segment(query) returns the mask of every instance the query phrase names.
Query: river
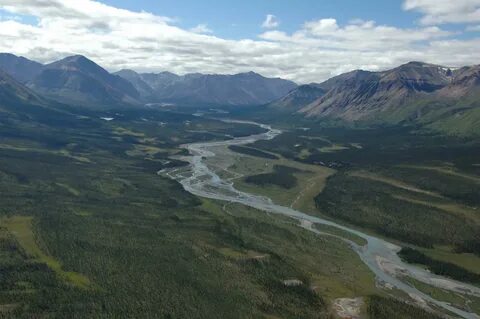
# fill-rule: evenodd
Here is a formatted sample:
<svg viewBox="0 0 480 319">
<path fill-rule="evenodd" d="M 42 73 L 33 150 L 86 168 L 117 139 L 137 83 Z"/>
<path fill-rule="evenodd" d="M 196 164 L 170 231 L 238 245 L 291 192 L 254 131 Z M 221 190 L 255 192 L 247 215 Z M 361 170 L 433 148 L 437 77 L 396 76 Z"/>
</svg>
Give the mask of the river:
<svg viewBox="0 0 480 319">
<path fill-rule="evenodd" d="M 361 246 L 345 238 L 341 238 L 357 253 L 362 260 L 376 276 L 377 281 L 385 287 L 395 288 L 404 292 L 419 302 L 437 306 L 466 319 L 480 319 L 479 315 L 462 310 L 442 301 L 433 298 L 417 289 L 408 283 L 405 278 L 410 277 L 429 285 L 457 293 L 480 297 L 480 288 L 475 286 L 435 275 L 419 267 L 404 263 L 398 256 L 400 247 L 389 242 L 328 220 L 306 214 L 291 208 L 275 204 L 272 200 L 266 197 L 240 191 L 235 188 L 232 182 L 224 180 L 217 174 L 213 168 L 206 164 L 206 159 L 217 156 L 213 149 L 223 146 L 248 144 L 260 140 L 269 140 L 283 132 L 268 125 L 253 122 L 228 120 L 228 122 L 257 125 L 268 131 L 265 133 L 236 138 L 229 140 L 187 144 L 182 147 L 189 150 L 191 155 L 182 158 L 190 163 L 188 170 L 182 169 L 173 169 L 165 171 L 165 174 L 181 183 L 186 191 L 201 197 L 241 204 L 267 212 L 287 216 L 299 221 L 299 225 L 308 230 L 326 236 L 311 225 L 320 224 L 331 226 L 353 234 L 364 239 L 368 244 Z"/>
</svg>

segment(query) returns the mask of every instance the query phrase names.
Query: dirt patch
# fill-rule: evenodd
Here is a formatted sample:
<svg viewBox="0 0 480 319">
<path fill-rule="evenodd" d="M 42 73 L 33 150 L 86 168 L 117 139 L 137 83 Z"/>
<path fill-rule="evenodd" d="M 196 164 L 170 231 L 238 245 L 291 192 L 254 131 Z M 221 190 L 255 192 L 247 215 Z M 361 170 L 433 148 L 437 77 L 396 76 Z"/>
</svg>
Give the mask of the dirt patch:
<svg viewBox="0 0 480 319">
<path fill-rule="evenodd" d="M 289 287 L 293 287 L 300 286 L 304 284 L 301 280 L 295 279 L 288 279 L 290 280 L 285 280 L 283 281 L 283 285 Z"/>
<path fill-rule="evenodd" d="M 353 319 L 360 318 L 361 310 L 364 304 L 363 298 L 340 298 L 335 300 L 333 305 L 335 310 L 337 314 L 340 318 L 344 318 Z"/>
</svg>

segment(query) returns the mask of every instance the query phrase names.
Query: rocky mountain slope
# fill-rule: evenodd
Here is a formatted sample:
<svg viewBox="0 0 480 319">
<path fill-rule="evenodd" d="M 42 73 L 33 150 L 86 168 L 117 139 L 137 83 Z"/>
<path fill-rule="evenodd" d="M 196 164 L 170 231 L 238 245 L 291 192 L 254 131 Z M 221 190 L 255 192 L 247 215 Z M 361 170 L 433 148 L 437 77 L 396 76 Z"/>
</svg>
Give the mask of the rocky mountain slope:
<svg viewBox="0 0 480 319">
<path fill-rule="evenodd" d="M 324 94 L 312 101 L 288 99 L 299 93 L 300 87 L 282 99 L 286 105 L 271 104 L 270 106 L 291 109 L 311 118 L 339 119 L 348 122 L 358 122 L 383 124 L 414 123 L 431 127 L 456 134 L 468 134 L 473 131 L 480 133 L 480 66 L 473 66 L 456 69 L 419 62 L 411 62 L 393 69 L 381 72 L 371 72 L 358 70 L 343 74 L 317 85 L 325 90 Z"/>
<path fill-rule="evenodd" d="M 327 91 L 322 85 L 313 83 L 314 84 L 301 85 L 291 91 L 286 95 L 279 99 L 271 103 L 270 102 L 270 106 L 275 108 L 279 110 L 288 111 L 297 111 L 301 107 L 309 104 L 313 102 L 324 95 Z"/>
</svg>

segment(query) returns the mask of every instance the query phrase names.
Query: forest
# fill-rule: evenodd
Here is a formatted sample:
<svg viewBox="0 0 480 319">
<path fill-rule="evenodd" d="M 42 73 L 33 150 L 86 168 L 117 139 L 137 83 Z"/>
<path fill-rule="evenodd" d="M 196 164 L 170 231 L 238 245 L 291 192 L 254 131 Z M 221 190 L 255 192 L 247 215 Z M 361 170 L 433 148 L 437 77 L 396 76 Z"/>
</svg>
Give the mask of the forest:
<svg viewBox="0 0 480 319">
<path fill-rule="evenodd" d="M 480 274 L 474 273 L 467 270 L 454 264 L 446 262 L 439 261 L 429 257 L 416 249 L 405 247 L 399 252 L 399 256 L 405 261 L 409 263 L 423 265 L 432 272 L 438 275 L 449 277 L 456 280 L 477 284 L 480 284 Z"/>
<path fill-rule="evenodd" d="M 245 182 L 256 185 L 260 186 L 265 185 L 275 185 L 286 189 L 290 189 L 296 186 L 297 182 L 297 178 L 293 174 L 301 171 L 295 168 L 282 165 L 274 165 L 273 172 L 269 173 L 254 175 L 249 176 L 245 178 Z"/>
<path fill-rule="evenodd" d="M 126 110 L 120 113 L 81 113 L 81 120 L 60 114 L 39 119 L 39 125 L 31 127 L 20 118 L 2 118 L 0 152 L 0 191 L 3 200 L 0 209 L 0 314 L 6 318 L 30 318 L 34 317 L 117 318 L 159 317 L 168 318 L 243 318 L 247 317 L 332 318 L 331 303 L 335 298 L 365 296 L 369 318 L 386 318 L 390 313 L 404 314 L 405 318 L 423 312 L 417 308 L 388 298 L 377 288 L 372 274 L 345 242 L 315 235 L 299 228 L 290 220 L 270 216 L 246 207 L 203 200 L 185 192 L 179 184 L 156 173 L 162 169 L 186 164 L 175 157 L 186 153 L 179 145 L 190 142 L 222 139 L 234 132 L 239 136 L 259 133 L 258 127 L 220 122 L 167 111 L 152 111 L 140 114 Z M 273 184 L 285 189 L 297 183 L 298 169 L 278 164 L 269 175 L 252 178 L 255 183 Z M 475 239 L 472 233 L 451 234 L 451 239 L 463 244 Z M 442 241 L 439 234 L 431 230 L 424 239 L 428 245 Z M 344 172 L 333 176 L 341 187 L 348 186 L 350 177 Z M 456 227 L 455 221 L 437 219 L 438 226 L 452 222 L 450 227 Z M 327 185 L 325 197 L 340 191 Z M 290 287 L 284 283 L 293 278 L 302 284 Z M 391 233 L 399 232 L 403 228 L 392 225 Z M 112 122 L 102 121 L 100 117 L 116 117 Z M 380 227 L 373 217 L 370 225 Z M 339 217 L 332 207 L 332 216 Z M 418 234 L 425 229 L 419 226 Z"/>
</svg>

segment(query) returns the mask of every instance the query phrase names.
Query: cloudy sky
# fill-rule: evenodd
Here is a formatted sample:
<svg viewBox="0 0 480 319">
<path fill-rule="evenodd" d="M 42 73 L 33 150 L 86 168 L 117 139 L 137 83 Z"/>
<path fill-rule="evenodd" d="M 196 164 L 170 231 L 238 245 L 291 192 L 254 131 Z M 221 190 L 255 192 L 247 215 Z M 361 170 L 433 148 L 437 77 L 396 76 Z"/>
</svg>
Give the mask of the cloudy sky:
<svg viewBox="0 0 480 319">
<path fill-rule="evenodd" d="M 174 0 L 0 0 L 0 51 L 9 52 L 45 63 L 68 55 L 79 54 L 87 56 L 111 71 L 128 68 L 138 71 L 169 71 L 181 74 L 193 72 L 214 73 L 235 73 L 253 70 L 267 76 L 283 77 L 302 83 L 319 82 L 337 74 L 354 69 L 380 70 L 414 60 L 454 66 L 480 64 L 480 0 L 334 0 Z"/>
</svg>

